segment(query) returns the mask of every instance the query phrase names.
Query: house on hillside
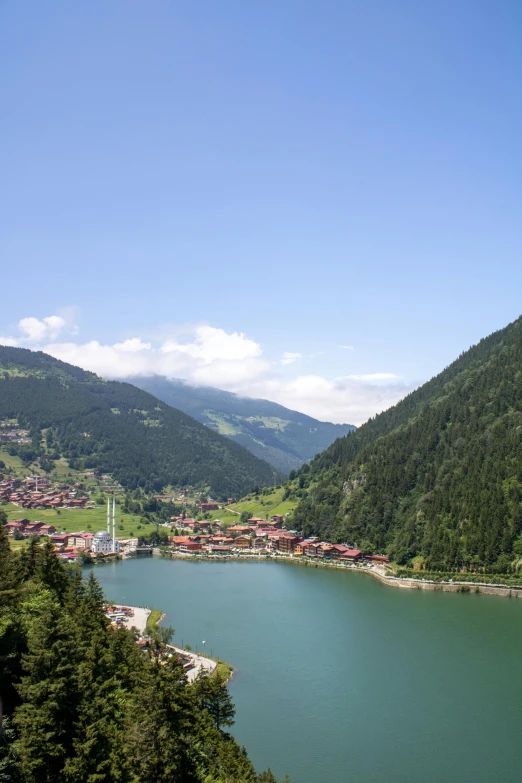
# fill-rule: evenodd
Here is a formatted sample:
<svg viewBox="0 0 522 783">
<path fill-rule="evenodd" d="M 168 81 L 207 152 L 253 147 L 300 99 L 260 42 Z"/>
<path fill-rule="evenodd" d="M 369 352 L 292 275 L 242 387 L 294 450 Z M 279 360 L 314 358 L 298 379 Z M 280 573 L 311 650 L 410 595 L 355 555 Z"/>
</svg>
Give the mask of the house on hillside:
<svg viewBox="0 0 522 783">
<path fill-rule="evenodd" d="M 5 524 L 5 528 L 7 532 L 8 536 L 13 537 L 16 530 L 22 534 L 25 529 L 25 525 L 23 525 L 18 521 L 10 521 Z"/>
<path fill-rule="evenodd" d="M 251 528 L 257 528 L 262 526 L 266 524 L 266 520 L 260 518 L 254 517 L 252 517 L 247 520 L 247 525 Z"/>
<path fill-rule="evenodd" d="M 203 502 L 205 503 L 201 503 L 199 509 L 200 513 L 203 513 L 216 510 L 220 509 L 218 503 L 214 502 Z"/>
<path fill-rule="evenodd" d="M 228 526 L 227 533 L 234 534 L 247 534 L 251 531 L 247 524 L 247 526 L 239 524 Z"/>
</svg>

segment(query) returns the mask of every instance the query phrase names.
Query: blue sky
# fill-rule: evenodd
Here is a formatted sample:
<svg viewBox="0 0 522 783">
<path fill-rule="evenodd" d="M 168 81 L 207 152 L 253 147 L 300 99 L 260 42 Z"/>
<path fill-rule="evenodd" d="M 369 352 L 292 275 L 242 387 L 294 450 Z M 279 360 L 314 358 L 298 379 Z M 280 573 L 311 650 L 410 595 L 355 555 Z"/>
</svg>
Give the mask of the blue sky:
<svg viewBox="0 0 522 783">
<path fill-rule="evenodd" d="M 3 291 L 0 330 L 4 342 L 47 349 L 60 357 L 118 378 L 133 372 L 166 372 L 250 394 L 266 396 L 324 419 L 359 423 L 441 369 L 471 344 L 521 315 L 522 99 L 522 4 L 515 0 L 328 0 L 246 3 L 239 0 L 46 2 L 5 0 L 0 6 L 0 172 L 0 253 Z"/>
</svg>

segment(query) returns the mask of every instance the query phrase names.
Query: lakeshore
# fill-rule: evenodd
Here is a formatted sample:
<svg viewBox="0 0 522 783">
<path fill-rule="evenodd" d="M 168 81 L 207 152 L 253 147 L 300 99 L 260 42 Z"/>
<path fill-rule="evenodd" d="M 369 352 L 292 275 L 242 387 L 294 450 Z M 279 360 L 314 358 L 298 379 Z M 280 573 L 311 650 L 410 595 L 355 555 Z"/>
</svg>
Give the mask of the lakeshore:
<svg viewBox="0 0 522 783">
<path fill-rule="evenodd" d="M 518 738 L 519 717 L 522 710 L 522 678 L 518 660 L 522 642 L 522 603 L 469 594 L 448 596 L 436 591 L 388 590 L 379 579 L 350 578 L 334 567 L 299 567 L 286 558 L 211 560 L 205 561 L 188 558 L 134 558 L 95 570 L 106 595 L 120 604 L 158 606 L 167 614 L 165 622 L 176 627 L 172 644 L 234 663 L 234 674 L 229 687 L 238 714 L 231 734 L 246 746 L 255 764 L 269 766 L 280 779 L 286 771 L 298 783 L 399 780 L 421 783 L 437 783 L 441 780 L 514 783 L 519 779 L 522 751 Z"/>
<path fill-rule="evenodd" d="M 384 568 L 376 565 L 369 566 L 326 561 L 308 558 L 270 554 L 232 554 L 224 556 L 215 555 L 182 553 L 171 550 L 166 551 L 156 548 L 152 550 L 152 556 L 196 562 L 232 562 L 236 561 L 247 562 L 279 561 L 311 568 L 323 568 L 346 572 L 367 574 L 376 579 L 382 584 L 391 587 L 412 590 L 432 591 L 450 593 L 470 593 L 522 599 L 522 584 L 518 586 L 510 586 L 503 584 L 491 584 L 484 582 L 474 582 L 456 579 L 449 581 L 438 581 L 429 579 L 400 577 L 387 573 Z"/>
</svg>

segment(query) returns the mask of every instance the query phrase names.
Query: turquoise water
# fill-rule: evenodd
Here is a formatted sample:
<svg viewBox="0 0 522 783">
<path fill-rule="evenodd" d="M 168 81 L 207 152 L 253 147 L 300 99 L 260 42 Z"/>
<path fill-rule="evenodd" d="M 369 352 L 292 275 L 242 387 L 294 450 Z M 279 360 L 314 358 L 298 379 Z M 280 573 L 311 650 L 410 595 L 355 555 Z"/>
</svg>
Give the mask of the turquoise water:
<svg viewBox="0 0 522 783">
<path fill-rule="evenodd" d="M 294 783 L 372 783 L 376 781 L 437 783 L 441 781 L 519 783 L 522 779 L 522 601 L 496 597 L 389 589 L 366 575 L 267 562 L 196 563 L 156 558 L 113 563 L 94 570 L 110 600 L 159 608 L 167 613 L 165 622 L 176 628 L 175 642 L 210 651 L 237 667 L 230 685 L 237 712 L 233 734 L 247 749 L 258 770 L 270 766 L 279 777 L 288 771 Z"/>
</svg>

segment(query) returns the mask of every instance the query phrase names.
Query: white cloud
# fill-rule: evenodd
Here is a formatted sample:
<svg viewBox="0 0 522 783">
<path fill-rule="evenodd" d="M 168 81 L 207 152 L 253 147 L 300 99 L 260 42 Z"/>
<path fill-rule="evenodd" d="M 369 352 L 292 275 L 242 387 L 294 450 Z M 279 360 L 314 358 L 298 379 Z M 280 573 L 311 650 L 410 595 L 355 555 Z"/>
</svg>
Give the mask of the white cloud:
<svg viewBox="0 0 522 783">
<path fill-rule="evenodd" d="M 0 337 L 0 343 L 7 345 L 21 345 L 42 350 L 64 361 L 95 372 L 105 378 L 116 379 L 157 374 L 173 378 L 183 378 L 194 384 L 214 386 L 250 397 L 266 398 L 324 421 L 359 424 L 394 404 L 412 389 L 394 373 L 382 372 L 355 374 L 333 379 L 314 374 L 301 375 L 285 380 L 279 375 L 278 365 L 289 366 L 304 356 L 296 352 L 284 352 L 279 362 L 264 359 L 261 345 L 240 332 L 230 332 L 208 325 L 185 327 L 174 326 L 157 341 L 145 342 L 138 335 L 113 344 L 103 344 L 95 340 L 80 343 L 70 338 L 78 331 L 70 319 L 56 314 L 40 319 L 30 316 L 18 322 L 18 336 Z M 317 354 L 306 355 L 308 361 Z"/>
<path fill-rule="evenodd" d="M 263 385 L 258 385 L 256 396 L 264 397 L 281 404 L 291 409 L 298 410 L 320 420 L 338 423 L 349 423 L 359 425 L 372 416 L 385 410 L 393 405 L 413 389 L 410 385 L 394 383 L 384 385 L 365 382 L 348 377 L 338 378 L 331 380 L 318 375 L 307 375 L 297 377 L 286 382 L 270 381 Z"/>
<path fill-rule="evenodd" d="M 43 349 L 57 358 L 93 371 L 107 378 L 120 379 L 131 376 L 164 375 L 168 377 L 181 377 L 199 385 L 212 385 L 233 391 L 247 387 L 270 371 L 271 364 L 260 357 L 262 350 L 260 345 L 239 332 L 229 333 L 222 329 L 204 325 L 193 327 L 189 340 L 182 343 L 179 338 L 166 339 L 157 347 L 136 337 L 111 345 L 104 345 L 96 341 L 81 343 L 70 342 L 49 344 Z"/>
<path fill-rule="evenodd" d="M 357 374 L 346 376 L 352 380 L 369 381 L 396 380 L 401 377 L 397 375 L 392 373 L 384 373 L 379 373 Z"/>
<path fill-rule="evenodd" d="M 140 338 L 135 337 L 126 340 L 122 343 L 118 343 L 114 345 L 114 349 L 125 352 L 135 353 L 141 351 L 150 350 L 152 346 L 150 342 L 145 344 Z"/>
<path fill-rule="evenodd" d="M 60 316 L 53 315 L 44 318 L 40 320 L 34 317 L 21 318 L 17 326 L 22 333 L 19 342 L 38 343 L 44 340 L 53 340 L 57 338 L 66 325 L 65 319 Z"/>
<path fill-rule="evenodd" d="M 208 364 L 217 359 L 229 361 L 240 361 L 261 355 L 262 351 L 261 346 L 248 338 L 241 332 L 227 333 L 223 329 L 202 325 L 194 328 L 194 341 L 187 343 L 180 343 L 174 340 L 166 340 L 161 347 L 163 353 L 180 352 Z"/>
<path fill-rule="evenodd" d="M 281 365 L 288 365 L 293 363 L 302 358 L 302 354 L 297 352 L 284 352 L 281 361 Z"/>
<path fill-rule="evenodd" d="M 354 351 L 355 350 L 354 346 L 348 345 L 346 345 L 342 344 L 344 345 L 339 345 L 338 348 L 350 351 Z"/>
</svg>

